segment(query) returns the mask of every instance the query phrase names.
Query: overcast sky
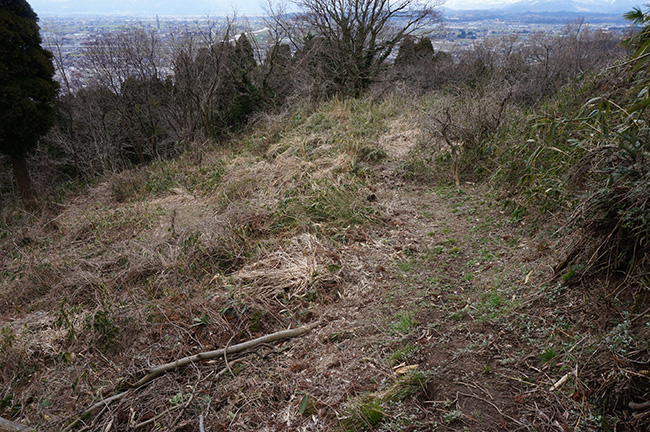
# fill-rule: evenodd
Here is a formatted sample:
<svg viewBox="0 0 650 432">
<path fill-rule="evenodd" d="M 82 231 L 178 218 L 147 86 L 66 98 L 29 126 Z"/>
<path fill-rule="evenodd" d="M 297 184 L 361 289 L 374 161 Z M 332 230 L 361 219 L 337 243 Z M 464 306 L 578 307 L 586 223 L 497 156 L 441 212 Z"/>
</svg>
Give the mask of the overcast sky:
<svg viewBox="0 0 650 432">
<path fill-rule="evenodd" d="M 108 13 L 127 14 L 131 13 L 138 14 L 168 14 L 181 15 L 196 14 L 205 15 L 218 13 L 238 11 L 240 14 L 261 12 L 263 0 L 28 0 L 37 14 L 60 14 L 91 13 L 104 14 Z M 443 6 L 456 9 L 475 9 L 501 6 L 517 2 L 519 0 L 447 0 Z M 602 4 L 630 4 L 630 0 L 573 0 L 579 3 Z M 645 3 L 649 0 L 638 0 L 639 5 Z"/>
</svg>

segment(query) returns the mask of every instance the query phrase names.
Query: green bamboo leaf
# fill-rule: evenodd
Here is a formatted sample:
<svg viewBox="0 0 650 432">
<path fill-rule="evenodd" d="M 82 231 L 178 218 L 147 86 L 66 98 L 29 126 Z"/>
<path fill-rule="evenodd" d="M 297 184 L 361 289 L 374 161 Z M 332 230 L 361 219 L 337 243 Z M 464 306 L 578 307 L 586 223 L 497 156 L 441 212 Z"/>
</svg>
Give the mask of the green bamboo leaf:
<svg viewBox="0 0 650 432">
<path fill-rule="evenodd" d="M 313 401 L 309 396 L 308 394 L 305 394 L 302 399 L 299 406 L 299 413 L 304 416 L 308 416 L 316 413 L 317 410 Z"/>
</svg>

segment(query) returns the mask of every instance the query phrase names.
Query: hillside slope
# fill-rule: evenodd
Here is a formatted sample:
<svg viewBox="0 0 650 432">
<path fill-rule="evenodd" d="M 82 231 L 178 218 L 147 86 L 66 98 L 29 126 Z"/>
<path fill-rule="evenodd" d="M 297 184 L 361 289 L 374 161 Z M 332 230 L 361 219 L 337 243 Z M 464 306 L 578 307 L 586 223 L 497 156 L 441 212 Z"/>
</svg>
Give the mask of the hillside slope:
<svg viewBox="0 0 650 432">
<path fill-rule="evenodd" d="M 612 370 L 607 362 L 621 350 L 633 351 L 630 328 L 645 325 L 644 313 L 621 327 L 618 312 L 601 308 L 594 299 L 602 293 L 567 288 L 571 277 L 555 278 L 553 267 L 562 257 L 562 239 L 553 227 L 532 232 L 525 222 L 506 215 L 494 191 L 467 183 L 458 188 L 409 181 L 407 159 L 416 158 L 423 139 L 413 119 L 418 109 L 410 102 L 391 98 L 383 103 L 364 100 L 333 101 L 316 109 L 304 108 L 265 123 L 254 132 L 212 150 L 196 149 L 177 160 L 159 162 L 147 168 L 110 177 L 49 213 L 35 216 L 5 210 L 0 240 L 2 279 L 0 283 L 0 416 L 45 430 L 271 430 L 490 431 L 513 430 L 600 430 L 615 418 L 603 414 L 622 409 L 631 396 L 630 374 L 641 374 L 642 365 L 628 364 Z M 131 385 L 151 367 L 197 353 L 231 346 L 269 333 L 316 323 L 309 333 L 172 370 L 137 388 Z"/>
</svg>

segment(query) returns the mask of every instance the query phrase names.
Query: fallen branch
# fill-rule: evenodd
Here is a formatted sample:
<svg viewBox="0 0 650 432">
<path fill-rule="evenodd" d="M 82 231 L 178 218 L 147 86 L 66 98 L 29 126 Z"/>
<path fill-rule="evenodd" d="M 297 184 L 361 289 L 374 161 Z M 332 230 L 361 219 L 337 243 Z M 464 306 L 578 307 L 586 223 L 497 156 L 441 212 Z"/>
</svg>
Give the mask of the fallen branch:
<svg viewBox="0 0 650 432">
<path fill-rule="evenodd" d="M 321 320 L 310 325 L 277 332 L 238 344 L 221 349 L 205 352 L 179 359 L 178 360 L 149 369 L 147 375 L 129 386 L 133 388 L 139 388 L 165 373 L 190 364 L 196 362 L 222 357 L 229 354 L 237 353 L 261 344 L 300 336 L 310 331 L 321 324 Z"/>
<path fill-rule="evenodd" d="M 30 428 L 21 424 L 10 421 L 0 417 L 0 432 L 29 432 L 35 430 L 35 429 Z"/>
<path fill-rule="evenodd" d="M 300 336 L 310 331 L 321 324 L 321 320 L 307 326 L 281 331 L 267 335 L 232 346 L 227 345 L 226 348 L 205 352 L 179 359 L 173 362 L 149 369 L 147 375 L 129 386 L 135 389 L 143 386 L 165 373 L 187 365 L 191 363 L 227 356 L 229 354 L 237 353 L 259 345 Z M 128 392 L 123 392 L 102 400 L 94 404 L 79 415 L 76 420 L 66 427 L 63 432 L 71 431 L 81 420 L 84 417 L 100 407 L 107 406 L 111 403 L 124 397 Z M 21 429 L 13 428 L 3 429 L 2 419 L 0 417 L 0 432 L 30 432 L 32 429 L 25 427 Z M 149 423 L 136 425 L 136 429 Z M 225 369 L 217 375 L 224 373 L 229 369 Z M 234 364 L 239 361 L 236 360 L 229 363 Z M 17 425 L 9 421 L 9 424 Z"/>
</svg>

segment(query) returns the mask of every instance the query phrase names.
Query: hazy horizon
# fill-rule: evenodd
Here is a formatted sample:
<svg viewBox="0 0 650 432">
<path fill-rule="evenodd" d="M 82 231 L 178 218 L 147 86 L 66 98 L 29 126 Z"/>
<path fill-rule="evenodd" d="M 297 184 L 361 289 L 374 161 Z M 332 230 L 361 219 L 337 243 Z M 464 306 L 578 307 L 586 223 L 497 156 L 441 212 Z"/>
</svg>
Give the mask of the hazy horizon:
<svg viewBox="0 0 650 432">
<path fill-rule="evenodd" d="M 38 15 L 70 15 L 81 14 L 114 15 L 209 15 L 237 12 L 239 15 L 264 13 L 264 0 L 193 0 L 189 1 L 175 0 L 28 0 L 32 7 Z M 560 8 L 565 4 L 575 3 L 580 7 L 584 6 L 586 12 L 600 10 L 608 12 L 615 10 L 623 11 L 628 10 L 635 4 L 642 5 L 644 1 L 622 0 L 574 0 L 563 2 L 555 2 L 555 8 Z M 522 2 L 520 0 L 448 0 L 441 5 L 447 8 L 460 10 L 501 8 Z M 545 3 L 539 0 L 532 3 Z"/>
</svg>

